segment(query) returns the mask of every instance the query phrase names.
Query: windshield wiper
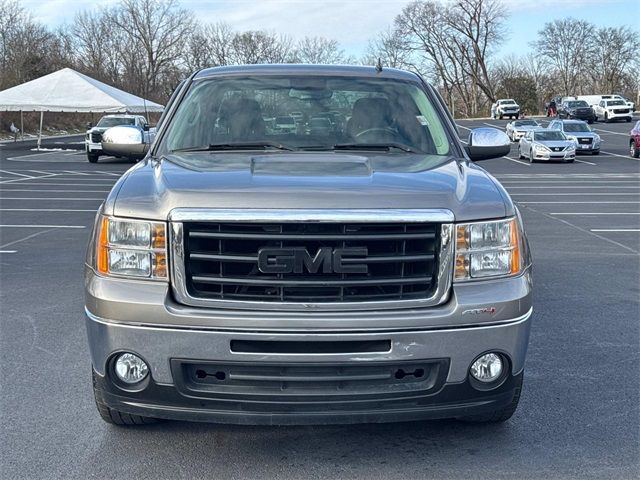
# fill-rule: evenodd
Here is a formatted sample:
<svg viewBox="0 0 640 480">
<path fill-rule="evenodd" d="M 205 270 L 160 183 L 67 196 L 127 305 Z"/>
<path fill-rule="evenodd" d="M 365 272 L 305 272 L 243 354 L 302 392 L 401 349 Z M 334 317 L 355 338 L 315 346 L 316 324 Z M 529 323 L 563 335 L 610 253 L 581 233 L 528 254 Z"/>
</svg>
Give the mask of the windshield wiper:
<svg viewBox="0 0 640 480">
<path fill-rule="evenodd" d="M 294 151 L 295 149 L 277 142 L 263 141 L 257 141 L 255 142 L 231 142 L 212 144 L 205 146 L 181 148 L 172 150 L 172 152 L 193 152 L 216 151 L 250 150 L 267 149 L 273 149 L 289 151 Z"/>
<path fill-rule="evenodd" d="M 333 150 L 372 150 L 389 151 L 392 149 L 396 149 L 412 153 L 419 153 L 417 150 L 405 144 L 396 142 L 386 142 L 382 143 L 347 143 L 337 144 L 333 146 Z"/>
</svg>

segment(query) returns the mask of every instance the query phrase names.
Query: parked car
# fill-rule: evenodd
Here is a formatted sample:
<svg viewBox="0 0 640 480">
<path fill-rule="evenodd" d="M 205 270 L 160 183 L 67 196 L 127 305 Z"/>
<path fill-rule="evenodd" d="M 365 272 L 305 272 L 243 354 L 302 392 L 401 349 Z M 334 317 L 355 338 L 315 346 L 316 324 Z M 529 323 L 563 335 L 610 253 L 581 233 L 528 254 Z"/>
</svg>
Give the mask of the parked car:
<svg viewBox="0 0 640 480">
<path fill-rule="evenodd" d="M 307 130 L 310 135 L 327 135 L 333 131 L 333 126 L 328 118 L 324 117 L 312 117 L 308 123 Z"/>
<path fill-rule="evenodd" d="M 590 107 L 586 101 L 582 100 L 566 100 L 560 104 L 558 108 L 558 117 L 568 119 L 578 119 L 587 121 L 590 124 L 594 122 L 596 118 L 594 110 Z"/>
<path fill-rule="evenodd" d="M 95 402 L 105 422 L 136 426 L 160 418 L 264 425 L 407 421 L 429 418 L 454 418 L 476 422 L 503 422 L 514 414 L 520 398 L 532 312 L 531 258 L 519 211 L 506 190 L 482 168 L 470 162 L 507 155 L 511 145 L 504 131 L 493 128 L 473 128 L 465 145 L 459 140 L 454 120 L 436 90 L 416 73 L 371 67 L 303 65 L 246 65 L 205 69 L 194 73 L 167 107 L 168 114 L 145 161 L 122 176 L 99 209 L 85 262 L 85 309 Z M 329 110 L 350 111 L 347 125 L 321 139 L 298 132 L 284 134 L 264 129 L 262 112 L 294 95 L 304 96 L 303 114 L 311 119 L 320 102 Z M 224 113 L 229 133 L 212 133 L 223 98 L 237 97 Z"/>
<path fill-rule="evenodd" d="M 297 129 L 297 124 L 295 118 L 292 116 L 288 115 L 286 116 L 279 116 L 275 117 L 274 126 L 274 130 L 275 132 L 284 134 L 289 133 L 296 133 Z"/>
<path fill-rule="evenodd" d="M 632 110 L 623 99 L 615 99 L 611 100 L 601 100 L 598 104 L 593 107 L 596 115 L 596 119 L 601 119 L 605 122 L 611 122 L 620 119 L 631 123 L 632 117 Z"/>
<path fill-rule="evenodd" d="M 568 139 L 573 141 L 576 145 L 576 152 L 590 153 L 597 156 L 600 152 L 601 137 L 591 129 L 586 122 L 579 120 L 560 120 L 558 119 L 553 121 L 548 125 L 547 129 L 553 129 L 562 131 Z"/>
<path fill-rule="evenodd" d="M 518 157 L 528 159 L 532 163 L 539 160 L 546 161 L 552 161 L 557 160 L 571 163 L 574 162 L 576 153 L 576 145 L 574 141 L 569 139 L 562 131 L 543 128 L 527 131 L 520 141 L 518 147 Z"/>
<path fill-rule="evenodd" d="M 638 121 L 630 132 L 630 139 L 629 143 L 630 149 L 630 155 L 635 158 L 640 158 L 640 121 Z"/>
<path fill-rule="evenodd" d="M 518 119 L 520 114 L 520 106 L 512 99 L 499 99 L 491 106 L 491 117 L 495 119 L 497 118 L 502 119 L 506 116 L 511 119 L 513 118 Z"/>
<path fill-rule="evenodd" d="M 102 136 L 107 129 L 117 126 L 126 125 L 135 126 L 149 132 L 148 120 L 143 116 L 137 115 L 122 115 L 104 115 L 94 127 L 89 123 L 85 138 L 85 149 L 88 161 L 92 163 L 96 163 L 100 156 L 104 154 L 102 146 Z"/>
<path fill-rule="evenodd" d="M 524 136 L 526 132 L 533 129 L 540 128 L 542 125 L 536 121 L 531 119 L 521 119 L 517 120 L 514 120 L 506 124 L 506 132 L 512 142 L 518 141 Z"/>
</svg>

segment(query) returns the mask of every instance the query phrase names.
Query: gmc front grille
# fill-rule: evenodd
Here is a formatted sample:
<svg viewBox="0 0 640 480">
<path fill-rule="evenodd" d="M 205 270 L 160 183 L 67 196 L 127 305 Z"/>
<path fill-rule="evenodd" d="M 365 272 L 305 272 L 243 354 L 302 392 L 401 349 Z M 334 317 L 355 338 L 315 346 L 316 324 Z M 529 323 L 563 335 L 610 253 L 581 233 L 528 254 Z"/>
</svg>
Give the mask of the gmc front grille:
<svg viewBox="0 0 640 480">
<path fill-rule="evenodd" d="M 102 134 L 100 133 L 91 133 L 91 141 L 94 143 L 100 143 L 102 138 Z"/>
<path fill-rule="evenodd" d="M 346 302 L 417 299 L 431 297 L 437 285 L 440 224 L 431 223 L 238 223 L 185 222 L 183 226 L 186 289 L 191 297 L 206 299 L 275 302 Z"/>
</svg>

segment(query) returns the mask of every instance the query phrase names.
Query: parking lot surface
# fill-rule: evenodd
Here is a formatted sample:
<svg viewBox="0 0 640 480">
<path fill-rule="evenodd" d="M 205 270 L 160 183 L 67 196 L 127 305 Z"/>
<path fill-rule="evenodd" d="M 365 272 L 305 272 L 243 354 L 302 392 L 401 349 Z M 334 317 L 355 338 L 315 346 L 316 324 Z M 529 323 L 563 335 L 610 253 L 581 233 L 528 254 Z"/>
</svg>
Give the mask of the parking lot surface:
<svg viewBox="0 0 640 480">
<path fill-rule="evenodd" d="M 640 345 L 640 161 L 628 155 L 628 123 L 593 125 L 604 140 L 600 156 L 580 155 L 574 164 L 531 164 L 517 158 L 515 143 L 507 157 L 480 163 L 506 187 L 522 211 L 534 258 L 534 317 L 522 399 L 514 418 L 502 425 L 471 425 L 450 421 L 370 425 L 306 427 L 250 427 L 169 422 L 129 429 L 109 426 L 101 421 L 93 404 L 83 312 L 83 262 L 87 239 L 95 212 L 115 181 L 132 164 L 111 158 L 89 165 L 82 151 L 81 137 L 47 140 L 43 145 L 48 151 L 34 152 L 31 144 L 0 145 L 0 364 L 3 369 L 0 392 L 0 478 L 8 478 L 425 478 L 637 478 L 640 466 L 640 417 L 638 408 Z M 472 128 L 490 125 L 503 128 L 507 120 L 459 121 L 461 138 Z"/>
</svg>

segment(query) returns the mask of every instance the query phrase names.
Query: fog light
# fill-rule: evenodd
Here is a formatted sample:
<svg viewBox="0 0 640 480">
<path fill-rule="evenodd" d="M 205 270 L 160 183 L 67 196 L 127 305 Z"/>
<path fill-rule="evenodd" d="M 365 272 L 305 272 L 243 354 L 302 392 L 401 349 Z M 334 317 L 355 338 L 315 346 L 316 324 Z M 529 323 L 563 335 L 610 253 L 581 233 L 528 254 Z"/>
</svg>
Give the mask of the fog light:
<svg viewBox="0 0 640 480">
<path fill-rule="evenodd" d="M 503 362 L 500 356 L 494 353 L 488 353 L 478 358 L 471 366 L 470 372 L 472 376 L 480 382 L 489 383 L 499 378 L 503 370 Z"/>
<path fill-rule="evenodd" d="M 147 376 L 148 372 L 148 366 L 142 359 L 135 355 L 130 353 L 124 353 L 119 355 L 116 361 L 114 369 L 118 379 L 127 384 L 134 384 L 139 382 Z"/>
</svg>

